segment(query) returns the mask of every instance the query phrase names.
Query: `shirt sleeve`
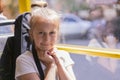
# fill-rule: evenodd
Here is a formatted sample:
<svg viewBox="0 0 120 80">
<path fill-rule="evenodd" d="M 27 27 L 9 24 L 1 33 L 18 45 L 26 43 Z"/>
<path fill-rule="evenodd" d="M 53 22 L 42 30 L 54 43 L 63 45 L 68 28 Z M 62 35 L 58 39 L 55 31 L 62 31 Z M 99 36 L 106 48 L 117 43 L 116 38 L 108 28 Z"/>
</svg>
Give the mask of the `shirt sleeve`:
<svg viewBox="0 0 120 80">
<path fill-rule="evenodd" d="M 71 57 L 69 53 L 65 51 L 60 51 L 59 55 L 60 54 L 61 54 L 61 58 L 65 67 L 67 67 L 74 64 L 74 62 Z"/>
<path fill-rule="evenodd" d="M 36 66 L 35 66 L 33 58 L 28 56 L 19 56 L 16 61 L 16 65 L 15 78 L 16 78 L 22 75 L 30 73 L 38 73 L 37 69 L 36 71 Z"/>
</svg>

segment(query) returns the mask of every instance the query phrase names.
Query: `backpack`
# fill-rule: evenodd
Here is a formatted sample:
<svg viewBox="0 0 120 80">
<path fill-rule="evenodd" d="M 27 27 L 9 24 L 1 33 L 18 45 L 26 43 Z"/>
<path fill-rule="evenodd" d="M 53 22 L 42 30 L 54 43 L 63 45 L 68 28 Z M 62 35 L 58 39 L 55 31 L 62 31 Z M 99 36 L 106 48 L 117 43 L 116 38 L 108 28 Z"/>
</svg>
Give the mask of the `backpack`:
<svg viewBox="0 0 120 80">
<path fill-rule="evenodd" d="M 0 63 L 0 80 L 15 80 L 15 70 L 16 58 L 22 53 L 27 50 L 30 50 L 30 44 L 31 46 L 28 32 L 30 28 L 29 29 L 29 25 L 28 23 L 30 19 L 30 15 L 31 16 L 29 12 L 22 14 L 17 17 L 14 23 L 15 27 L 14 30 L 14 36 L 10 37 L 8 37 L 8 38 L 5 45 L 3 52 L 1 56 Z"/>
</svg>

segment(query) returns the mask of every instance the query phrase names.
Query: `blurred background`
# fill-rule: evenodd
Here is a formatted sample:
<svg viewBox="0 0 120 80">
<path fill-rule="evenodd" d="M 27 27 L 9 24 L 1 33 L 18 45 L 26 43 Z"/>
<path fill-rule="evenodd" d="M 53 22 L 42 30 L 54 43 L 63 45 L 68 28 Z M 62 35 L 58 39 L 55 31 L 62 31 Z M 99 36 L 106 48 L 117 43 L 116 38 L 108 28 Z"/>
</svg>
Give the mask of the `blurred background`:
<svg viewBox="0 0 120 80">
<path fill-rule="evenodd" d="M 70 44 L 84 46 L 92 47 L 116 49 L 120 49 L 120 19 L 120 0 L 44 0 L 48 2 L 49 6 L 50 7 L 54 9 L 59 13 L 61 14 L 60 34 L 60 40 L 57 42 L 64 44 Z M 75 63 L 74 70 L 77 80 L 120 80 L 120 60 L 118 59 L 106 58 L 102 57 L 90 56 L 86 55 L 70 54 Z M 4 5 L 3 14 L 9 19 L 14 19 L 20 14 L 19 11 L 18 0 L 2 0 Z M 3 49 L 3 42 L 5 45 L 5 41 L 6 37 L 0 35 L 1 40 L 0 43 Z M 119 18 L 114 24 L 111 22 L 116 21 L 116 17 L 117 18 Z M 10 32 L 13 33 L 13 32 L 14 31 Z"/>
</svg>

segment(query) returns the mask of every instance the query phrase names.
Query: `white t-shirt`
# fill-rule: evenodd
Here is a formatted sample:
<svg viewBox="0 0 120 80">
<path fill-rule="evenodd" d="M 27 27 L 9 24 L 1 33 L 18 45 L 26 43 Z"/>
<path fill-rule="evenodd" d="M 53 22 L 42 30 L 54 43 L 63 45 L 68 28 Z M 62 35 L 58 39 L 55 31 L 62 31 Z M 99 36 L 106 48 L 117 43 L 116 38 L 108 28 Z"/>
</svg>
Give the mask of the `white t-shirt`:
<svg viewBox="0 0 120 80">
<path fill-rule="evenodd" d="M 16 67 L 15 78 L 18 79 L 16 78 L 22 75 L 30 73 L 34 73 L 34 72 L 39 74 L 38 70 L 34 61 L 34 59 L 32 53 L 30 51 L 26 51 L 26 52 L 22 54 L 17 58 L 16 63 Z M 74 64 L 73 60 L 71 59 L 69 53 L 65 51 L 61 50 L 57 50 L 56 54 L 57 54 L 60 59 L 61 61 L 62 59 L 62 64 L 66 67 L 70 65 Z M 44 71 L 45 69 L 45 67 L 42 63 L 42 67 Z"/>
</svg>

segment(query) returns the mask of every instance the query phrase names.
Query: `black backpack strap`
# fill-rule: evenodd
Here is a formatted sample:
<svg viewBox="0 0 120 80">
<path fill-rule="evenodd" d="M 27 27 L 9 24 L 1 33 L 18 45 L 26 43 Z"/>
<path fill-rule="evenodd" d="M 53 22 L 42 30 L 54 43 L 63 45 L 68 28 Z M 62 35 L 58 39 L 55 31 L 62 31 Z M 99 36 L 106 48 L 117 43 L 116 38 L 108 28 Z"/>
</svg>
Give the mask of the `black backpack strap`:
<svg viewBox="0 0 120 80">
<path fill-rule="evenodd" d="M 35 62 L 40 75 L 40 79 L 43 80 L 44 80 L 44 73 L 42 67 L 40 63 L 40 60 L 38 58 L 37 52 L 36 52 L 34 44 L 32 46 L 32 51 L 33 57 Z"/>
</svg>

